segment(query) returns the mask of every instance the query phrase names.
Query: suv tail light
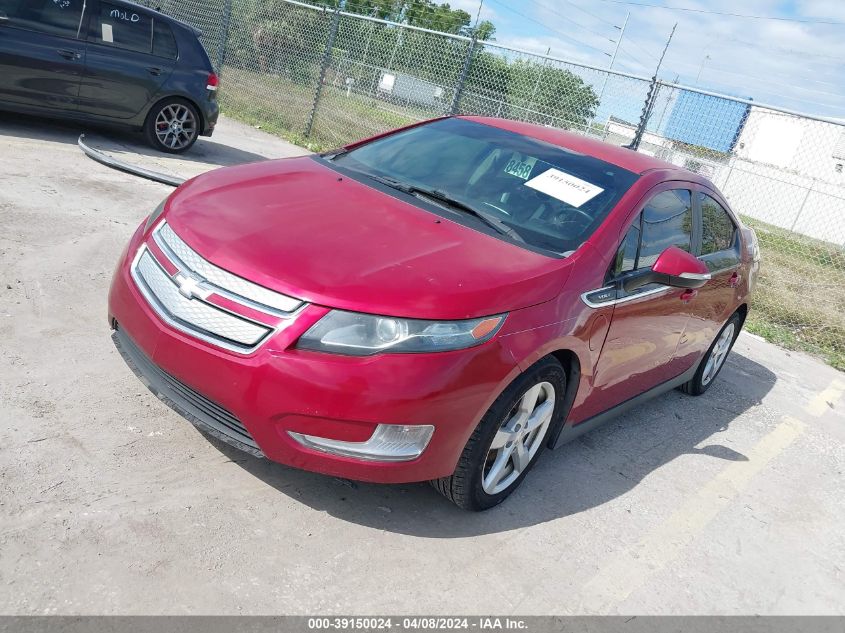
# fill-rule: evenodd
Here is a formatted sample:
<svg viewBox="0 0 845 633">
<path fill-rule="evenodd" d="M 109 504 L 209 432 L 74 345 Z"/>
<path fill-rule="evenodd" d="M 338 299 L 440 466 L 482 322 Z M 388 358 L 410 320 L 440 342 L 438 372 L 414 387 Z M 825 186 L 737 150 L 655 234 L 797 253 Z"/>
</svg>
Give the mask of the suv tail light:
<svg viewBox="0 0 845 633">
<path fill-rule="evenodd" d="M 219 78 L 217 74 L 212 72 L 208 75 L 207 84 L 207 89 L 211 91 L 217 91 L 219 84 Z"/>
</svg>

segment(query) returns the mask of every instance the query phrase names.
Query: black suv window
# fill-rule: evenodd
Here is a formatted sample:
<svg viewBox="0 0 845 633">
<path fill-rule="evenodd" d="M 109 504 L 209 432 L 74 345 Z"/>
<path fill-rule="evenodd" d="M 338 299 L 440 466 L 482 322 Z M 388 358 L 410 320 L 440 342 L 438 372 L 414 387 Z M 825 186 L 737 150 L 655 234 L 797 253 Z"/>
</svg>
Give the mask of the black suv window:
<svg viewBox="0 0 845 633">
<path fill-rule="evenodd" d="M 638 259 L 637 268 L 651 268 L 662 251 L 671 246 L 676 246 L 690 253 L 693 218 L 690 191 L 678 189 L 661 192 L 656 195 L 644 206 L 642 224 L 642 240 Z"/>
<path fill-rule="evenodd" d="M 60 36 L 76 38 L 79 32 L 84 6 L 83 0 L 0 0 L 0 16 L 5 16 L 8 20 L 7 24 L 24 29 Z"/>
<path fill-rule="evenodd" d="M 169 25 L 159 19 L 154 19 L 153 55 L 170 59 L 176 59 L 178 53 L 176 41 L 173 33 Z"/>
<path fill-rule="evenodd" d="M 92 25 L 91 40 L 105 45 L 127 50 L 144 53 L 150 53 L 152 49 L 152 19 L 144 13 L 136 12 L 130 7 L 101 2 L 99 15 Z"/>
<path fill-rule="evenodd" d="M 713 198 L 705 194 L 700 194 L 701 198 L 702 232 L 702 245 L 701 254 L 706 255 L 731 249 L 734 243 L 736 229 L 727 211 Z"/>
</svg>

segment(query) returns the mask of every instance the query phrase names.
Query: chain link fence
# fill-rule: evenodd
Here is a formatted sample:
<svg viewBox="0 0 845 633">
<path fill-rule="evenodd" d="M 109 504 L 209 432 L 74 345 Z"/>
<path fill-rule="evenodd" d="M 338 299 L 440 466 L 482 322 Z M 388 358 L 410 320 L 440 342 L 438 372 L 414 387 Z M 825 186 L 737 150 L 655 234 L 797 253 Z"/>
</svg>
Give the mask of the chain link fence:
<svg viewBox="0 0 845 633">
<path fill-rule="evenodd" d="M 636 145 L 638 150 L 706 176 L 718 186 L 736 211 L 758 231 L 764 262 L 749 328 L 785 346 L 820 354 L 837 367 L 845 370 L 845 125 L 740 99 L 521 51 L 495 43 L 447 34 L 291 0 L 165 0 L 160 9 L 202 29 L 203 41 L 222 76 L 221 102 L 224 113 L 316 150 L 327 149 L 423 119 L 461 113 L 496 116 L 563 128 L 619 145 Z"/>
</svg>

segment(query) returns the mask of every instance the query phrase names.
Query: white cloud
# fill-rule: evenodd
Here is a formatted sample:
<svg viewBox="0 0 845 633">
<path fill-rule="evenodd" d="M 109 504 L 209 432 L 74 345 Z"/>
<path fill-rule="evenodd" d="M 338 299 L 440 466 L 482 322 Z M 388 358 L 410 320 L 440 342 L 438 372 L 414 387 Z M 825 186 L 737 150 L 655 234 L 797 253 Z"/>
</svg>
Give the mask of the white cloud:
<svg viewBox="0 0 845 633">
<path fill-rule="evenodd" d="M 681 83 L 694 84 L 703 60 L 700 87 L 808 112 L 836 116 L 845 110 L 845 40 L 842 26 L 770 20 L 757 20 L 718 15 L 666 10 L 585 0 L 573 0 L 568 4 L 581 6 L 596 18 L 554 0 L 531 0 L 527 2 L 500 0 L 540 23 L 524 21 L 511 12 L 499 11 L 497 39 L 506 45 L 541 53 L 551 46 L 552 55 L 605 68 L 610 59 L 601 51 L 612 51 L 613 44 L 604 40 L 600 35 L 615 32 L 609 24 L 621 24 L 627 9 L 632 12 L 615 69 L 649 77 L 653 74 L 659 55 L 675 21 L 678 26 L 660 74 L 661 78 L 672 80 L 677 75 Z M 685 2 L 684 6 L 728 13 L 775 15 L 777 9 L 770 0 L 744 0 L 741 4 L 730 0 L 714 0 L 707 2 Z M 797 17 L 845 21 L 845 3 L 841 0 L 807 0 L 796 4 Z"/>
</svg>

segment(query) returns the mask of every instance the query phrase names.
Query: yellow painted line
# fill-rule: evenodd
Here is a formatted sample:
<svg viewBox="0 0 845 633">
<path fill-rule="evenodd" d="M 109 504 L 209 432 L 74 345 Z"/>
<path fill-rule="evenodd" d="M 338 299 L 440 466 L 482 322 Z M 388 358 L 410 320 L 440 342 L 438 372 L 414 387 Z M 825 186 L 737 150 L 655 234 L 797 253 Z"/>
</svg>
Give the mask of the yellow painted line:
<svg viewBox="0 0 845 633">
<path fill-rule="evenodd" d="M 607 613 L 611 607 L 623 601 L 647 579 L 677 558 L 703 528 L 746 488 L 755 476 L 801 435 L 806 426 L 800 421 L 786 415 L 780 424 L 756 444 L 747 454 L 747 461 L 735 462 L 723 470 L 693 496 L 689 498 L 662 524 L 633 547 L 617 554 L 590 580 L 581 588 L 583 596 L 578 612 Z"/>
<path fill-rule="evenodd" d="M 664 568 L 679 556 L 682 552 L 709 523 L 750 484 L 751 480 L 802 434 L 806 427 L 805 423 L 790 416 L 784 416 L 780 424 L 756 444 L 747 454 L 747 461 L 735 462 L 724 469 L 694 495 L 686 500 L 667 520 L 640 540 L 636 545 L 613 556 L 582 588 L 583 598 L 579 605 L 579 612 L 607 613 L 610 608 L 624 600 L 651 576 Z M 845 382 L 835 379 L 826 389 L 819 393 L 803 408 L 809 416 L 819 417 L 836 405 L 845 393 Z"/>
<path fill-rule="evenodd" d="M 809 414 L 818 417 L 822 415 L 836 405 L 838 401 L 845 392 L 845 382 L 834 380 L 829 387 L 815 396 L 805 409 Z"/>
</svg>

